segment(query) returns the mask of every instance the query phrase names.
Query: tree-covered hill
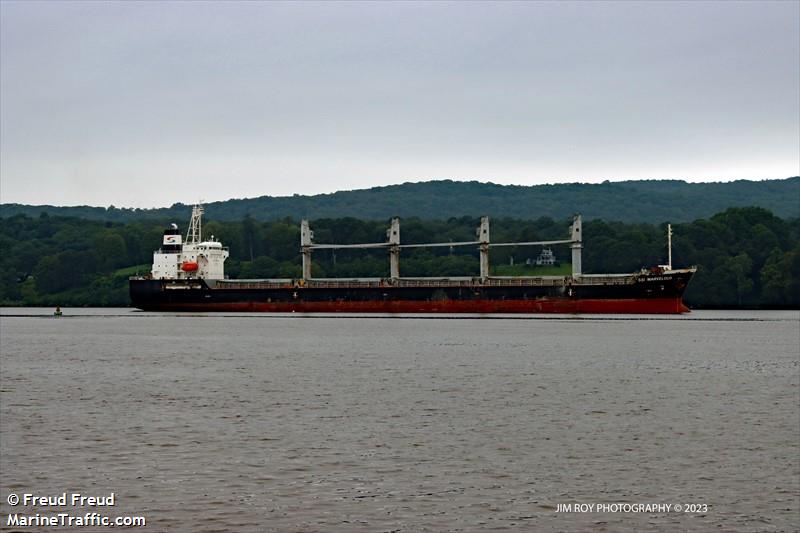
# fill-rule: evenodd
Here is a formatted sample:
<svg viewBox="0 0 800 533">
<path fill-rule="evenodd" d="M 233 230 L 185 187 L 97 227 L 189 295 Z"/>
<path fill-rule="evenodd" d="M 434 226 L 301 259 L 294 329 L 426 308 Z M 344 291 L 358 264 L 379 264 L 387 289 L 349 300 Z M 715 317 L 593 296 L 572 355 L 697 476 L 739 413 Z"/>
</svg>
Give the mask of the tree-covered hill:
<svg viewBox="0 0 800 533">
<path fill-rule="evenodd" d="M 149 273 L 153 249 L 160 245 L 162 232 L 169 219 L 118 223 L 41 215 L 34 218 L 20 214 L 0 221 L 0 306 L 50 305 L 128 306 L 128 275 Z M 800 307 L 800 218 L 782 219 L 761 207 L 731 208 L 708 218 L 674 225 L 674 265 L 679 266 L 697 265 L 699 269 L 686 294 L 686 301 L 694 307 Z M 225 271 L 233 278 L 300 277 L 299 226 L 297 219 L 261 221 L 248 217 L 236 221 L 208 220 L 204 225 L 205 235 L 214 235 L 231 249 Z M 629 272 L 666 261 L 665 224 L 613 222 L 596 219 L 584 223 L 584 269 L 586 273 Z M 401 271 L 404 276 L 478 275 L 477 249 L 463 248 L 416 249 L 402 252 Z M 314 254 L 313 275 L 317 277 L 388 276 L 388 261 L 384 250 L 324 250 Z M 472 241 L 479 218 L 467 216 L 443 220 L 403 219 L 401 231 L 403 243 Z M 569 218 L 518 219 L 505 217 L 492 219 L 492 242 L 517 242 L 559 239 L 568 236 Z M 387 219 L 322 218 L 311 221 L 317 242 L 351 243 L 384 241 Z M 500 275 L 518 274 L 541 275 L 554 273 L 533 270 L 524 264 L 537 256 L 541 249 L 526 247 L 492 249 L 492 273 Z M 569 247 L 553 248 L 563 267 L 569 262 Z"/>
<path fill-rule="evenodd" d="M 675 180 L 649 180 L 583 184 L 579 183 L 527 186 L 517 186 L 475 182 L 435 181 L 396 185 L 310 196 L 273 197 L 267 196 L 207 203 L 206 214 L 216 220 L 240 220 L 248 215 L 257 220 L 265 221 L 286 218 L 334 218 L 349 217 L 378 220 L 393 216 L 444 219 L 452 217 L 485 215 L 526 219 L 534 219 L 544 216 L 560 220 L 580 211 L 587 220 L 599 218 L 627 222 L 686 222 L 699 218 L 706 218 L 729 207 L 759 206 L 785 218 L 800 218 L 800 176 L 786 179 L 755 181 L 742 180 L 722 183 L 691 183 Z M 44 211 L 52 216 L 70 216 L 96 220 L 120 222 L 167 217 L 179 223 L 189 218 L 190 206 L 178 203 L 168 208 L 150 209 L 105 208 L 84 206 L 66 207 L 1 204 L 0 217 L 7 218 L 21 213 L 35 218 Z"/>
</svg>

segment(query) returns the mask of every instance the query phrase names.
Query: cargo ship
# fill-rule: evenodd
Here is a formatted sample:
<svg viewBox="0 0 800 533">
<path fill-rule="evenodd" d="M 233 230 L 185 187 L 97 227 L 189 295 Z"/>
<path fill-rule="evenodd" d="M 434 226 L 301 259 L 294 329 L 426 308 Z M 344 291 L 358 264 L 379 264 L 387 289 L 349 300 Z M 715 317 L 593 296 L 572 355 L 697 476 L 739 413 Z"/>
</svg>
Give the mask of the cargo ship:
<svg viewBox="0 0 800 533">
<path fill-rule="evenodd" d="M 229 255 L 229 250 L 213 237 L 202 239 L 202 206 L 194 206 L 185 239 L 175 223 L 165 230 L 161 247 L 154 252 L 152 271 L 148 276 L 130 278 L 130 298 L 134 307 L 148 311 L 188 311 L 370 313 L 626 313 L 676 314 L 690 311 L 681 298 L 695 271 L 696 267 L 675 269 L 671 265 L 671 227 L 668 227 L 668 263 L 626 274 L 582 274 L 581 253 L 583 245 L 581 215 L 574 215 L 568 239 L 550 241 L 494 243 L 490 240 L 489 218 L 483 216 L 474 241 L 460 242 L 411 244 L 400 243 L 400 219 L 392 218 L 385 242 L 361 244 L 322 244 L 314 242 L 313 233 L 307 220 L 301 221 L 300 248 L 302 259 L 302 277 L 295 279 L 228 279 L 224 273 L 224 264 Z M 549 246 L 568 245 L 572 253 L 572 274 L 564 276 L 490 276 L 489 250 L 501 246 Z M 404 277 L 400 275 L 400 253 L 404 248 L 474 246 L 479 249 L 480 276 L 436 278 Z M 383 249 L 388 251 L 390 276 L 385 278 L 312 278 L 311 273 L 312 253 L 317 249 Z"/>
</svg>

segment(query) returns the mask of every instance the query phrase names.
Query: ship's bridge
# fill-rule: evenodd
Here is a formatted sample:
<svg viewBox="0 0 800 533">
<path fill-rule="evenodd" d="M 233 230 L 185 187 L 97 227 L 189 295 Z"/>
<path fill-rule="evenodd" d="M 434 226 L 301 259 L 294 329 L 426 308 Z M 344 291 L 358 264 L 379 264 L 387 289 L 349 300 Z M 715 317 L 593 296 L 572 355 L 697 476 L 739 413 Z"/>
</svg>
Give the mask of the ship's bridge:
<svg viewBox="0 0 800 533">
<path fill-rule="evenodd" d="M 187 242 L 183 243 L 177 228 L 173 223 L 171 228 L 165 231 L 164 244 L 160 250 L 154 252 L 153 265 L 151 276 L 155 279 L 200 279 L 219 280 L 224 279 L 224 262 L 229 256 L 228 248 L 224 246 L 212 236 L 209 240 L 203 241 L 201 237 L 201 218 L 203 211 L 202 206 L 194 206 L 192 213 L 192 217 L 186 237 Z"/>
</svg>

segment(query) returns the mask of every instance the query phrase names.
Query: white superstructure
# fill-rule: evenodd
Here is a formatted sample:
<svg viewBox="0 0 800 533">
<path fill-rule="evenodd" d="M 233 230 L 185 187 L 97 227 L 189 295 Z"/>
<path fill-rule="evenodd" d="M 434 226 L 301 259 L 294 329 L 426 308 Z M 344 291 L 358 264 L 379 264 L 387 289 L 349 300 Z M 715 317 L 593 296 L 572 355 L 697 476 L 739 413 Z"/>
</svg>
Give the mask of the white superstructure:
<svg viewBox="0 0 800 533">
<path fill-rule="evenodd" d="M 175 224 L 169 229 L 164 232 L 162 248 L 154 252 L 153 259 L 153 265 L 151 274 L 153 279 L 200 279 L 219 280 L 224 279 L 224 263 L 229 255 L 228 249 L 212 237 L 206 241 L 202 240 L 201 218 L 203 213 L 203 207 L 197 204 L 193 209 L 189 228 L 184 244 Z"/>
</svg>

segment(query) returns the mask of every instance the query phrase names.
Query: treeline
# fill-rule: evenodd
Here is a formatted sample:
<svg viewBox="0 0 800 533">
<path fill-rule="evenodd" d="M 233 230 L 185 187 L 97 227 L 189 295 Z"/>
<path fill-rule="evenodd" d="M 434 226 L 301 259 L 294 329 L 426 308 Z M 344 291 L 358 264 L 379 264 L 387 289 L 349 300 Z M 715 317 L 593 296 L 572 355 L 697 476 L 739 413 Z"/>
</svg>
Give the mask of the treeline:
<svg viewBox="0 0 800 533">
<path fill-rule="evenodd" d="M 0 220 L 0 306 L 128 306 L 127 276 L 149 273 L 153 250 L 160 246 L 163 229 L 171 220 L 136 221 L 127 223 L 93 221 L 44 215 L 33 218 L 21 214 Z M 693 307 L 800 307 L 800 219 L 781 219 L 762 207 L 731 208 L 708 219 L 674 225 L 673 265 L 700 267 L 685 296 Z M 238 221 L 211 220 L 204 224 L 204 236 L 214 236 L 230 248 L 231 255 L 225 270 L 231 278 L 300 277 L 299 222 L 292 218 L 262 222 L 248 216 Z M 591 220 L 584 223 L 584 271 L 588 273 L 628 272 L 666 262 L 666 225 Z M 472 247 L 403 250 L 400 274 L 407 276 L 451 276 L 478 275 L 477 250 Z M 388 277 L 388 261 L 385 250 L 327 250 L 314 252 L 313 276 L 318 277 Z M 403 219 L 401 229 L 402 243 L 474 241 L 478 217 L 462 217 L 443 220 Z M 553 240 L 567 238 L 570 220 L 544 217 L 533 220 L 492 218 L 491 235 L 493 242 Z M 325 218 L 312 221 L 316 242 L 345 243 L 384 242 L 388 222 L 342 218 Z M 549 274 L 569 271 L 569 247 L 556 245 L 553 249 L 562 266 L 543 270 L 530 266 L 542 249 L 537 247 L 495 248 L 491 254 L 493 274 Z"/>
<path fill-rule="evenodd" d="M 430 219 L 457 217 L 476 213 L 498 217 L 506 216 L 524 219 L 532 219 L 544 216 L 559 220 L 581 211 L 585 220 L 598 219 L 657 223 L 662 221 L 683 222 L 708 217 L 729 207 L 754 205 L 769 209 L 778 216 L 792 218 L 800 217 L 800 177 L 757 181 L 743 180 L 713 183 L 689 183 L 679 180 L 643 180 L 597 183 L 578 183 L 523 186 L 444 180 L 386 186 L 327 194 L 237 199 L 207 203 L 206 216 L 216 220 L 239 221 L 249 214 L 261 221 L 308 217 L 333 218 L 352 217 L 369 220 L 381 220 L 394 216 Z M 37 217 L 42 211 L 52 216 L 71 216 L 102 221 L 125 222 L 154 218 L 188 219 L 191 207 L 180 203 L 166 208 L 148 209 L 78 206 L 68 207 L 1 204 L 0 217 L 6 218 L 19 214 Z"/>
</svg>

